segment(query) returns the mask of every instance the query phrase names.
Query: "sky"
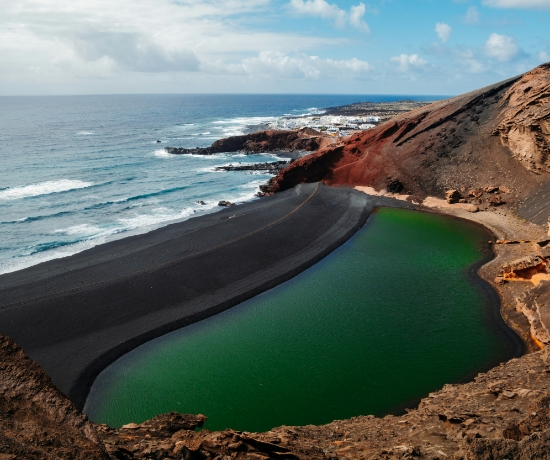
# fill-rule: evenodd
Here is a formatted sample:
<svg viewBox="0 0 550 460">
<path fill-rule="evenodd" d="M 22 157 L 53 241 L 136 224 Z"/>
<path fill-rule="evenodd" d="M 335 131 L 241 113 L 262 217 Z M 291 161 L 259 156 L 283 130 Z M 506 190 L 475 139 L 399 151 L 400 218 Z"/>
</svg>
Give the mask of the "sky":
<svg viewBox="0 0 550 460">
<path fill-rule="evenodd" d="M 180 93 L 287 93 L 453 95 L 473 90 L 522 73 L 550 60 L 550 0 L 136 0 L 0 0 L 0 95 L 128 94 Z"/>
</svg>

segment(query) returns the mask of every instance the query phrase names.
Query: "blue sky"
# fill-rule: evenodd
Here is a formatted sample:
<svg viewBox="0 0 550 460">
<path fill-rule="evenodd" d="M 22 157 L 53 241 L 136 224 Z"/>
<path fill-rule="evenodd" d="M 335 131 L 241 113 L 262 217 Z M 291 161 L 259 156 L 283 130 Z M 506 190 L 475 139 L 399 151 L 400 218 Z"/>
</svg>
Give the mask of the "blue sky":
<svg viewBox="0 0 550 460">
<path fill-rule="evenodd" d="M 0 95 L 147 93 L 190 93 L 201 92 L 407 94 L 455 95 L 525 72 L 550 58 L 550 0 L 375 0 L 371 1 L 285 0 L 19 0 L 0 3 Z"/>
</svg>

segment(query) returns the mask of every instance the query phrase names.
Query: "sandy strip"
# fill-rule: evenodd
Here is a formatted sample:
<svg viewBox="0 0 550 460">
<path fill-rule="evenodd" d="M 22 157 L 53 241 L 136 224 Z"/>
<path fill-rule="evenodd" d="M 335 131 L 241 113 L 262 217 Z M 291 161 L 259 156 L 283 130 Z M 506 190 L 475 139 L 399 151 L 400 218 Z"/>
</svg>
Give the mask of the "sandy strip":
<svg viewBox="0 0 550 460">
<path fill-rule="evenodd" d="M 374 208 L 374 203 L 367 195 L 348 188 L 331 188 L 324 185 L 305 184 L 280 194 L 158 229 L 149 233 L 111 242 L 67 258 L 57 259 L 16 272 L 0 276 L 0 334 L 10 336 L 50 375 L 54 382 L 81 409 L 93 380 L 105 367 L 130 350 L 158 336 L 225 310 L 296 275 L 320 260 L 352 236 L 364 223 Z"/>
</svg>

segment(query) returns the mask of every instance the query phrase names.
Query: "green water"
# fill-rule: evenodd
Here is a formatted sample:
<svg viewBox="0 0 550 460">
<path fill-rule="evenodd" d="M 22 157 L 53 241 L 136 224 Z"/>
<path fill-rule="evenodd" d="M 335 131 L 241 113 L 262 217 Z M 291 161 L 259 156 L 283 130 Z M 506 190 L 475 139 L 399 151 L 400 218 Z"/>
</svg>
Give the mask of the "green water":
<svg viewBox="0 0 550 460">
<path fill-rule="evenodd" d="M 201 413 L 210 417 L 205 427 L 213 430 L 231 428 L 250 431 L 266 430 L 279 425 L 320 424 L 357 415 L 382 415 L 405 406 L 412 407 L 416 400 L 448 383 L 457 382 L 510 356 L 510 342 L 502 331 L 492 325 L 495 305 L 490 306 L 487 292 L 467 274 L 467 269 L 486 255 L 481 250 L 487 247 L 489 234 L 467 221 L 412 211 L 384 208 L 373 214 L 365 227 L 350 240 L 318 264 L 291 280 L 228 311 L 150 342 L 124 356 L 103 372 L 96 381 L 86 404 L 85 411 L 92 420 L 116 426 L 131 422 L 139 422 L 163 412 Z"/>
</svg>

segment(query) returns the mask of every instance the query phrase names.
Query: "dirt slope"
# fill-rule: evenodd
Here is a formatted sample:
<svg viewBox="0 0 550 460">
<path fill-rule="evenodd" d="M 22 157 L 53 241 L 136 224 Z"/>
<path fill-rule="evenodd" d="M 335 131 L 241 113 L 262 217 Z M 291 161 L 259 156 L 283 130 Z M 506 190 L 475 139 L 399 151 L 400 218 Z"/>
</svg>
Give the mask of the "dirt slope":
<svg viewBox="0 0 550 460">
<path fill-rule="evenodd" d="M 400 417 L 389 416 L 379 419 L 366 415 L 321 426 L 281 427 L 262 433 L 193 431 L 205 421 L 205 416 L 166 414 L 140 424 L 130 424 L 118 430 L 90 423 L 52 383 L 50 378 L 9 339 L 0 336 L 0 460 L 31 459 L 255 459 L 402 459 L 525 460 L 550 458 L 550 348 L 509 361 L 466 384 L 448 385 L 423 400 L 417 408 Z M 536 224 L 545 224 L 550 210 L 550 200 L 545 197 L 550 191 L 550 63 L 518 77 L 462 96 L 427 106 L 397 117 L 374 129 L 355 136 L 339 145 L 326 147 L 295 162 L 272 181 L 268 191 L 272 193 L 289 188 L 298 183 L 322 180 L 331 185 L 360 185 L 380 190 L 400 183 L 412 198 L 443 197 L 447 189 L 454 189 L 466 200 L 483 207 L 496 195 L 488 191 L 498 186 L 506 204 L 493 202 L 489 209 L 504 213 L 515 223 L 504 227 L 516 239 L 500 240 L 495 263 L 502 264 L 503 306 L 510 299 L 516 299 L 531 323 L 533 336 L 540 332 L 541 346 L 550 344 L 546 323 L 550 323 L 550 280 L 550 242 L 537 236 L 541 228 L 518 220 L 515 214 Z M 523 227 L 536 228 L 529 237 L 520 236 Z M 476 213 L 496 218 L 497 212 Z M 469 189 L 483 192 L 470 196 Z M 515 261 L 507 261 L 512 256 L 521 258 Z M 522 228 L 510 230 L 517 223 Z M 491 222 L 486 216 L 481 223 Z"/>
<path fill-rule="evenodd" d="M 28 358 L 10 339 L 0 336 L 0 460 L 29 459 L 53 459 L 96 460 L 108 458 L 103 448 L 95 428 L 53 384 L 51 380 L 39 366 Z"/>
<path fill-rule="evenodd" d="M 517 206 L 519 214 L 538 223 L 545 223 L 550 210 L 550 202 L 541 203 L 536 194 L 541 188 L 550 190 L 550 149 L 550 64 L 545 64 L 521 76 L 451 99 L 434 103 L 394 118 L 376 128 L 351 137 L 338 146 L 324 148 L 295 162 L 271 181 L 267 190 L 271 193 L 289 188 L 297 183 L 321 180 L 330 185 L 369 186 L 378 190 L 385 189 L 390 178 L 397 178 L 403 185 L 405 192 L 422 198 L 428 196 L 443 197 L 446 190 L 453 189 L 466 191 L 498 185 L 508 190 L 505 199 L 510 209 Z"/>
</svg>

